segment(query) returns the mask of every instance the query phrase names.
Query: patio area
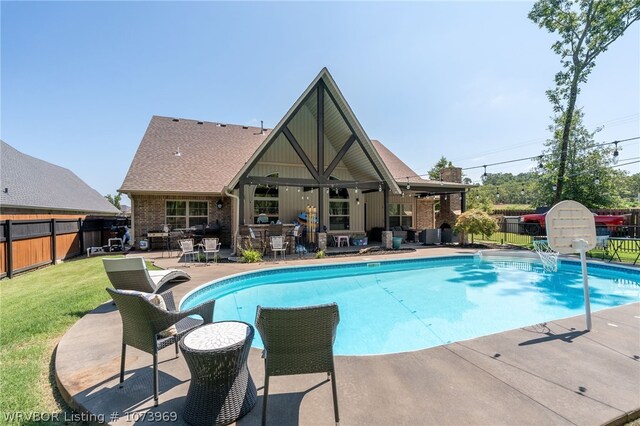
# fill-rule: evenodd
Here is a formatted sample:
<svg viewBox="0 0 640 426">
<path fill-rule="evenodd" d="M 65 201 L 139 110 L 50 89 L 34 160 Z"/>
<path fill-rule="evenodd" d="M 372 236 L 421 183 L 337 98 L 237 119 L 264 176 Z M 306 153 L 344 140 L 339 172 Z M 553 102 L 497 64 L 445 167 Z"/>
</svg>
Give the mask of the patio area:
<svg viewBox="0 0 640 426">
<path fill-rule="evenodd" d="M 593 315 L 593 330 L 585 334 L 583 315 L 413 352 L 375 356 L 336 356 L 336 376 L 341 423 L 346 425 L 433 424 L 621 424 L 640 416 L 640 302 L 598 312 Z M 178 424 L 183 424 L 182 413 L 190 378 L 189 371 L 182 356 L 176 358 L 171 347 L 160 352 L 160 406 L 153 408 L 151 355 L 129 347 L 124 388 L 118 386 L 121 340 L 121 322 L 116 307 L 106 302 L 74 324 L 60 342 L 55 355 L 56 378 L 65 400 L 76 410 L 93 414 L 111 424 L 154 423 L 155 415 L 174 414 Z M 333 424 L 331 386 L 323 373 L 310 375 L 274 377 L 270 382 L 268 423 L 282 425 Z M 285 261 L 252 264 L 220 263 L 216 265 L 195 265 L 187 269 L 192 281 L 162 288 L 172 290 L 177 301 L 196 286 L 227 275 L 277 266 L 367 260 L 367 256 L 296 260 L 293 255 Z M 249 357 L 249 369 L 258 389 L 258 403 L 238 424 L 260 424 L 264 368 L 260 350 L 252 348 Z M 445 255 L 474 252 L 454 247 L 415 247 L 419 250 L 374 256 L 376 260 Z M 178 267 L 177 258 L 155 252 L 144 254 L 162 268 Z"/>
</svg>

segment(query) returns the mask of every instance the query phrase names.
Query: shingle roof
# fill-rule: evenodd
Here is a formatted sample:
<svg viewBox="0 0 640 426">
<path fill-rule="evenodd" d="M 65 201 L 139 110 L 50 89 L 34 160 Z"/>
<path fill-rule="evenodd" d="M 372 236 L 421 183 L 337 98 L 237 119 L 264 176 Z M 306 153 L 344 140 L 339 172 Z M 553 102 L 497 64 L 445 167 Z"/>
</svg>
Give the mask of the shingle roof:
<svg viewBox="0 0 640 426">
<path fill-rule="evenodd" d="M 167 117 L 153 116 L 134 158 L 120 190 L 124 192 L 175 192 L 198 193 L 220 193 L 260 145 L 269 131 L 260 134 L 260 128 L 183 119 L 174 119 Z M 179 151 L 180 155 L 174 155 Z"/>
<path fill-rule="evenodd" d="M 142 192 L 221 193 L 265 139 L 269 130 L 260 135 L 260 128 L 200 121 L 153 116 L 122 185 L 120 192 Z M 407 176 L 416 176 L 415 172 L 377 140 L 372 140 L 374 146 L 395 179 L 403 183 Z M 425 181 L 419 178 L 412 178 L 412 181 Z M 175 155 L 179 150 L 180 156 Z"/>
<path fill-rule="evenodd" d="M 20 152 L 3 141 L 0 141 L 0 201 L 0 205 L 4 206 L 59 210 L 106 214 L 116 214 L 120 211 L 112 205 L 101 195 L 68 169 L 55 165 Z"/>
</svg>

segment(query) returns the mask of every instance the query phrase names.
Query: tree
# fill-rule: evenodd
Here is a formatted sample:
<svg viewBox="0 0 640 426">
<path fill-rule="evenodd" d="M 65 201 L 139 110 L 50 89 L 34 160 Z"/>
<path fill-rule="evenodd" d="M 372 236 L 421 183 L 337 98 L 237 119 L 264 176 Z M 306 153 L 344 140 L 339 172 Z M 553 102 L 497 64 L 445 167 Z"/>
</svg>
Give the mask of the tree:
<svg viewBox="0 0 640 426">
<path fill-rule="evenodd" d="M 564 117 L 560 142 L 560 155 L 556 180 L 556 188 L 553 198 L 554 204 L 562 199 L 564 188 L 568 148 L 577 97 L 580 83 L 586 83 L 588 76 L 595 65 L 595 59 L 609 47 L 634 22 L 640 18 L 640 0 L 537 0 L 528 16 L 534 22 L 541 28 L 545 28 L 550 32 L 558 34 L 559 38 L 552 46 L 552 50 L 561 57 L 561 62 L 564 70 L 557 73 L 555 77 L 556 88 L 547 92 L 547 96 L 553 105 L 554 111 Z"/>
<path fill-rule="evenodd" d="M 610 147 L 597 146 L 594 142 L 594 132 L 589 132 L 582 123 L 583 114 L 581 110 L 576 110 L 571 121 L 572 127 L 566 150 L 562 150 L 560 142 L 563 134 L 564 125 L 567 121 L 563 114 L 556 117 L 555 123 L 548 128 L 552 133 L 552 138 L 545 143 L 546 148 L 543 154 L 544 170 L 538 178 L 534 192 L 535 203 L 539 206 L 547 206 L 555 203 L 555 191 L 553 187 L 557 182 L 556 177 L 560 169 L 560 164 L 564 155 L 567 162 L 565 187 L 562 199 L 570 199 L 580 202 L 589 208 L 610 207 L 622 204 L 615 183 L 619 172 L 610 167 L 612 160 L 612 151 Z"/>
<path fill-rule="evenodd" d="M 473 244 L 473 238 L 474 234 L 491 235 L 499 230 L 499 228 L 495 220 L 490 217 L 487 213 L 476 209 L 467 211 L 458 216 L 454 229 L 456 232 L 464 232 L 467 234 L 471 234 Z"/>
<path fill-rule="evenodd" d="M 441 180 L 441 175 L 442 169 L 453 166 L 451 161 L 447 160 L 443 155 L 438 162 L 428 171 L 428 176 L 430 180 Z"/>
<path fill-rule="evenodd" d="M 118 193 L 114 196 L 111 195 L 113 194 L 107 194 L 105 197 L 110 203 L 116 207 L 116 208 L 121 209 L 121 204 L 120 204 L 122 196 L 120 193 Z"/>
<path fill-rule="evenodd" d="M 467 207 L 470 211 L 473 209 L 483 211 L 490 214 L 492 213 L 494 207 L 491 194 L 484 185 L 482 186 L 478 186 L 470 189 L 467 194 Z"/>
</svg>

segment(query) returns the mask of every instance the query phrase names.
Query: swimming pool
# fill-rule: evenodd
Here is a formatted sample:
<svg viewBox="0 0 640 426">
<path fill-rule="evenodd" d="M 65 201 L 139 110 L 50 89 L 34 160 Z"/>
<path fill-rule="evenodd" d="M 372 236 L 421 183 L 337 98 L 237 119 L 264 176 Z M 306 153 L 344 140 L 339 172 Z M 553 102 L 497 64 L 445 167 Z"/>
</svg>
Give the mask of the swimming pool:
<svg viewBox="0 0 640 426">
<path fill-rule="evenodd" d="M 189 293 L 181 303 L 182 309 L 194 306 L 206 300 L 215 299 L 214 321 L 239 320 L 254 324 L 257 304 L 268 307 L 301 306 L 337 302 L 341 317 L 334 349 L 337 355 L 373 355 L 411 351 L 463 340 L 584 313 L 582 276 L 579 262 L 561 259 L 557 273 L 544 272 L 539 259 L 532 257 L 502 257 L 462 255 L 404 260 L 374 261 L 313 266 L 275 268 L 232 276 L 203 285 Z M 640 269 L 619 267 L 598 263 L 590 263 L 588 269 L 592 311 L 640 301 Z M 262 343 L 257 333 L 252 346 L 262 348 Z"/>
</svg>

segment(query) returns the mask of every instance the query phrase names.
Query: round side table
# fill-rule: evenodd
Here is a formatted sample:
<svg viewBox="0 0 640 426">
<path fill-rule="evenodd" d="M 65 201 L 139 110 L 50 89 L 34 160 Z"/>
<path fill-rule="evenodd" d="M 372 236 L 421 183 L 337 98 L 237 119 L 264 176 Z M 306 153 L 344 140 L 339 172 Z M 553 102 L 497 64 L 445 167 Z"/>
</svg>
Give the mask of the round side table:
<svg viewBox="0 0 640 426">
<path fill-rule="evenodd" d="M 184 419 L 192 425 L 225 425 L 233 422 L 245 415 L 253 408 L 257 399 L 256 388 L 247 367 L 247 360 L 255 329 L 249 324 L 237 321 L 224 321 L 204 325 L 189 332 L 182 338 L 179 344 L 191 374 L 191 380 L 185 404 Z"/>
</svg>

